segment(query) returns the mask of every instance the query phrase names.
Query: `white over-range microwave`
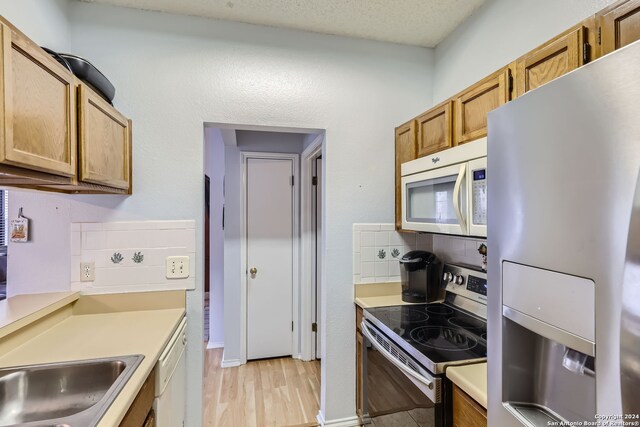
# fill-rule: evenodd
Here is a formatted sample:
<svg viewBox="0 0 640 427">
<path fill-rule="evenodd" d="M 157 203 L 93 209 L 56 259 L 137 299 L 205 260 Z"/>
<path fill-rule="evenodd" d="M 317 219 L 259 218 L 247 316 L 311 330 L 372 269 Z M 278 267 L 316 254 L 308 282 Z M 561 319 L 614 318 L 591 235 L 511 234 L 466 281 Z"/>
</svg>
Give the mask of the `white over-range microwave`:
<svg viewBox="0 0 640 427">
<path fill-rule="evenodd" d="M 401 164 L 402 206 L 402 229 L 407 230 L 457 235 L 487 237 L 487 139 L 483 138 L 472 142 Z"/>
</svg>

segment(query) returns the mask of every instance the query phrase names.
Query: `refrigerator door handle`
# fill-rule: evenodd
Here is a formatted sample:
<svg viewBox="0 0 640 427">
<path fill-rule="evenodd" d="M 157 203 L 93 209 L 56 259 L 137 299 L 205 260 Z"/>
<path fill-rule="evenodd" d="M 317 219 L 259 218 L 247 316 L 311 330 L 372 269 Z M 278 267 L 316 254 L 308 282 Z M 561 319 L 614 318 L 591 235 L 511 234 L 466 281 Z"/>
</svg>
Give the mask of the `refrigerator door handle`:
<svg viewBox="0 0 640 427">
<path fill-rule="evenodd" d="M 640 175 L 637 181 L 630 222 L 627 241 L 627 248 L 622 289 L 620 337 L 620 375 L 622 408 L 624 414 L 636 414 L 640 413 L 640 370 Z"/>
<path fill-rule="evenodd" d="M 460 169 L 457 180 L 456 180 L 453 193 L 453 206 L 457 217 L 464 234 L 467 234 L 468 232 L 465 220 L 462 211 L 460 207 L 460 191 L 464 178 L 466 174 L 467 164 L 465 163 L 460 166 Z"/>
</svg>

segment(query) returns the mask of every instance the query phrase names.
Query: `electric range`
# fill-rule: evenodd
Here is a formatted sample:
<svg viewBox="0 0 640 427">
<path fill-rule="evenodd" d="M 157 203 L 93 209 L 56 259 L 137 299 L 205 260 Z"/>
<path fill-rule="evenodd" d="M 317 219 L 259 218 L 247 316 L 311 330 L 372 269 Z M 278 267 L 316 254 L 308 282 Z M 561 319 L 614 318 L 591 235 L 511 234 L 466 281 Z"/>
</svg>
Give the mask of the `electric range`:
<svg viewBox="0 0 640 427">
<path fill-rule="evenodd" d="M 446 264 L 441 285 L 446 289 L 444 300 L 438 302 L 373 308 L 364 309 L 361 329 L 364 339 L 363 363 L 364 371 L 363 389 L 364 411 L 362 421 L 367 424 L 374 420 L 376 425 L 384 425 L 388 422 L 401 420 L 402 426 L 423 426 L 450 427 L 452 423 L 452 383 L 444 376 L 447 366 L 486 362 L 487 351 L 486 304 L 487 284 L 486 273 L 468 266 Z"/>
<path fill-rule="evenodd" d="M 431 372 L 436 374 L 444 372 L 446 366 L 463 363 L 473 363 L 483 361 L 487 356 L 486 333 L 486 321 L 462 311 L 448 302 L 403 306 L 396 306 L 367 309 L 364 316 L 369 321 L 396 344 L 400 346 Z"/>
</svg>

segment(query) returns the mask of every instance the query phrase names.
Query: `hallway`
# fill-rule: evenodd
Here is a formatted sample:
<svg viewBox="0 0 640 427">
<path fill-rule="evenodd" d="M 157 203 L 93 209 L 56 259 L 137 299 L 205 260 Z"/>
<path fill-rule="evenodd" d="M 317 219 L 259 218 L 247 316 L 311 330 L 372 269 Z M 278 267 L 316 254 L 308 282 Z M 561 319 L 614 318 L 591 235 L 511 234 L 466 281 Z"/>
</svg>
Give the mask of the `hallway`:
<svg viewBox="0 0 640 427">
<path fill-rule="evenodd" d="M 317 426 L 316 418 L 319 408 L 320 376 L 320 361 L 306 362 L 290 358 L 282 358 L 253 361 L 239 367 L 221 369 L 220 364 L 222 358 L 223 348 L 205 350 L 204 406 L 204 425 L 215 427 L 264 427 Z"/>
</svg>

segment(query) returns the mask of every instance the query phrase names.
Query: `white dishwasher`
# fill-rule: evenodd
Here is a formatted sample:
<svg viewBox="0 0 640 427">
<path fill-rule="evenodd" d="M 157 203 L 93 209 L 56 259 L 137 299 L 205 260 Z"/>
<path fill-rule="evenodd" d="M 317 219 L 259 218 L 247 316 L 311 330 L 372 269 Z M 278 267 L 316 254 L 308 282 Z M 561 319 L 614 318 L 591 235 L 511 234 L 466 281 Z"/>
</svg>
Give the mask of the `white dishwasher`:
<svg viewBox="0 0 640 427">
<path fill-rule="evenodd" d="M 156 382 L 155 387 L 156 395 L 153 406 L 156 417 L 156 427 L 180 427 L 184 426 L 186 399 L 186 364 L 185 360 L 186 334 L 186 318 L 184 318 L 162 353 L 156 365 Z"/>
</svg>

